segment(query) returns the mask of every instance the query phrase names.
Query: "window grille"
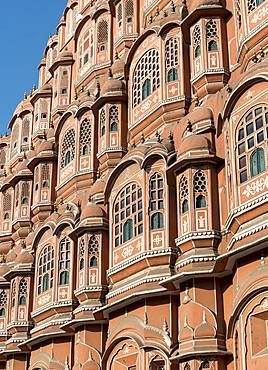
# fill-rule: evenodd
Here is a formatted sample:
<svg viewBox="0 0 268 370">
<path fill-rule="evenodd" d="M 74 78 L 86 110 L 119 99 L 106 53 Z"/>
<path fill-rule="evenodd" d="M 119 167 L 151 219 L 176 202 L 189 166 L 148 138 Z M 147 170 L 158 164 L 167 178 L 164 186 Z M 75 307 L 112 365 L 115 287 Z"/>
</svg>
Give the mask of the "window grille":
<svg viewBox="0 0 268 370">
<path fill-rule="evenodd" d="M 239 31 L 240 30 L 242 26 L 242 22 L 241 5 L 240 0 L 235 0 L 235 9 L 236 17 Z"/>
<path fill-rule="evenodd" d="M 61 150 L 61 168 L 63 168 L 67 165 L 72 161 L 74 160 L 75 154 L 75 133 L 74 129 L 69 129 L 65 134 L 63 138 Z"/>
<path fill-rule="evenodd" d="M 85 240 L 86 239 L 82 238 L 79 245 L 79 260 L 80 258 L 79 266 L 80 270 L 83 270 L 85 266 Z"/>
<path fill-rule="evenodd" d="M 189 199 L 188 201 L 189 196 L 189 192 L 188 179 L 184 176 L 182 176 L 179 186 L 179 195 L 181 207 L 182 214 L 188 211 L 189 209 Z"/>
<path fill-rule="evenodd" d="M 196 58 L 200 56 L 201 54 L 201 33 L 200 26 L 198 25 L 196 25 L 193 31 L 193 36 L 192 34 L 193 39 L 193 43 L 194 57 Z"/>
<path fill-rule="evenodd" d="M 195 203 L 195 207 L 198 208 L 202 208 L 206 207 L 207 186 L 207 184 L 206 177 L 203 171 L 200 170 L 196 172 L 194 176 L 194 187 Z"/>
<path fill-rule="evenodd" d="M 90 153 L 91 149 L 91 143 L 92 137 L 91 124 L 90 120 L 86 119 L 81 123 L 80 128 L 80 155 L 87 155 Z"/>
<path fill-rule="evenodd" d="M 59 252 L 59 285 L 65 285 L 69 284 L 70 267 L 71 249 L 71 244 L 69 238 L 65 237 L 60 243 Z"/>
<path fill-rule="evenodd" d="M 125 11 L 127 23 L 132 23 L 133 21 L 134 11 L 134 7 L 133 0 L 126 0 L 125 7 Z"/>
<path fill-rule="evenodd" d="M 122 6 L 121 2 L 120 2 L 117 7 L 117 21 L 120 28 L 122 24 Z"/>
<path fill-rule="evenodd" d="M 237 136 L 237 161 L 240 183 L 242 183 L 262 172 L 266 170 L 266 157 L 268 142 L 268 137 L 267 133 L 268 127 L 268 112 L 267 107 L 263 106 L 255 107 L 246 113 L 238 127 Z"/>
<path fill-rule="evenodd" d="M 154 91 L 160 87 L 160 71 L 159 52 L 155 49 L 150 49 L 142 56 L 137 65 L 134 72 L 133 83 L 133 108 L 140 104 L 142 100 L 143 90 L 145 80 L 150 80 L 151 90 Z"/>
<path fill-rule="evenodd" d="M 106 116 L 105 111 L 103 108 L 100 113 L 100 124 L 101 132 L 101 136 L 104 136 L 106 130 L 105 125 L 106 127 Z"/>
<path fill-rule="evenodd" d="M 89 267 L 96 267 L 98 266 L 99 248 L 99 244 L 96 235 L 92 235 L 89 240 L 88 248 L 89 262 Z"/>
<path fill-rule="evenodd" d="M 8 191 L 3 192 L 3 207 L 4 219 L 6 220 L 10 218 L 10 217 L 12 202 L 11 190 L 6 190 Z"/>
<path fill-rule="evenodd" d="M 261 4 L 266 0 L 247 0 L 247 3 L 248 13 L 250 13 L 254 10 Z"/>
<path fill-rule="evenodd" d="M 11 306 L 14 307 L 15 307 L 16 303 L 16 294 L 17 288 L 16 283 L 14 280 L 12 285 L 11 300 Z"/>
<path fill-rule="evenodd" d="M 48 245 L 43 248 L 40 254 L 39 261 L 38 260 L 37 282 L 38 294 L 40 294 L 52 288 L 53 287 L 54 275 L 54 257 L 55 259 L 54 249 L 52 246 Z"/>
<path fill-rule="evenodd" d="M 97 35 L 98 45 L 98 50 L 99 52 L 104 51 L 107 49 L 108 37 L 108 24 L 106 20 L 100 20 L 98 24 L 98 31 Z"/>
<path fill-rule="evenodd" d="M 6 316 L 7 308 L 7 303 L 8 299 L 7 292 L 6 290 L 2 290 L 0 294 L 0 317 L 4 317 Z"/>
<path fill-rule="evenodd" d="M 150 209 L 151 223 L 151 229 L 156 229 L 163 228 L 164 221 L 163 214 L 162 210 L 164 209 L 164 184 L 162 175 L 158 173 L 156 173 L 151 177 L 149 185 L 150 202 L 149 211 Z"/>
<path fill-rule="evenodd" d="M 5 164 L 6 160 L 6 153 L 4 149 L 1 149 L 0 154 L 0 162 L 1 164 Z"/>
<path fill-rule="evenodd" d="M 119 194 L 116 199 L 114 209 L 114 226 L 115 248 L 127 241 L 143 233 L 143 212 L 142 191 L 139 185 L 133 182 L 133 184 L 126 186 Z"/>
<path fill-rule="evenodd" d="M 28 288 L 27 280 L 23 278 L 24 279 L 21 279 L 19 286 L 19 305 L 26 305 L 26 299 L 28 292 L 27 290 Z"/>
<path fill-rule="evenodd" d="M 109 117 L 110 131 L 118 131 L 119 117 L 119 112 L 118 107 L 114 106 L 111 106 L 109 110 Z"/>
<path fill-rule="evenodd" d="M 49 164 L 43 164 L 41 168 L 41 179 L 42 187 L 45 188 L 49 187 L 50 173 L 50 168 Z"/>
<path fill-rule="evenodd" d="M 218 37 L 218 32 L 217 21 L 213 19 L 210 19 L 206 24 L 206 36 L 208 51 L 213 51 L 218 49 L 217 43 Z"/>
</svg>

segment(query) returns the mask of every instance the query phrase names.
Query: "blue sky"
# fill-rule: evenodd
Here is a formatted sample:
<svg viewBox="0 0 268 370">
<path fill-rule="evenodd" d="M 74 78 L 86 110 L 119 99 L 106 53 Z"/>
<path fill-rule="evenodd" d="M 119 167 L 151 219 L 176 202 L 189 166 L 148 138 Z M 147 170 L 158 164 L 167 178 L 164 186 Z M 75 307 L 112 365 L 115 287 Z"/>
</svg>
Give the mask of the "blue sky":
<svg viewBox="0 0 268 370">
<path fill-rule="evenodd" d="M 68 0 L 14 0 L 12 1 L 5 1 L 1 4 L 0 31 L 1 38 L 0 67 L 1 74 L 0 97 L 0 134 L 5 133 L 7 125 L 17 105 L 23 97 L 23 93 L 26 88 L 28 92 L 35 83 L 37 86 L 38 76 L 38 72 L 37 68 L 39 64 L 43 54 L 49 35 L 55 33 L 57 26 Z"/>
</svg>

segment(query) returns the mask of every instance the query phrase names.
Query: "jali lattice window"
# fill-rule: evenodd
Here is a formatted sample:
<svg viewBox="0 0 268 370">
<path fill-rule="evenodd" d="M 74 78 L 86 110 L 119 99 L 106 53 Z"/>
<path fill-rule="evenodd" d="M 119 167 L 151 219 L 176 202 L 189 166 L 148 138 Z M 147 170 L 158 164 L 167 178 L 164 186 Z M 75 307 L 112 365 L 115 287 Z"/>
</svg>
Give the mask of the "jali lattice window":
<svg viewBox="0 0 268 370">
<path fill-rule="evenodd" d="M 6 220 L 10 219 L 11 213 L 11 207 L 12 203 L 11 190 L 6 190 L 8 191 L 3 192 L 3 208 L 4 220 Z"/>
<path fill-rule="evenodd" d="M 89 263 L 89 267 L 98 267 L 99 246 L 99 244 L 96 235 L 92 235 L 90 238 L 88 247 Z"/>
<path fill-rule="evenodd" d="M 134 72 L 133 83 L 133 107 L 136 107 L 144 99 L 148 96 L 154 91 L 160 87 L 160 69 L 159 52 L 155 49 L 150 49 L 142 56 L 137 65 Z"/>
<path fill-rule="evenodd" d="M 268 144 L 268 137 L 267 133 L 268 127 L 268 112 L 267 107 L 263 106 L 253 108 L 245 115 L 238 126 L 237 139 L 237 156 L 240 184 L 266 170 Z"/>
<path fill-rule="evenodd" d="M 178 49 L 179 43 L 177 38 L 173 37 L 167 40 L 165 46 L 166 67 L 166 74 L 167 82 L 178 80 Z"/>
<path fill-rule="evenodd" d="M 242 26 L 242 22 L 241 5 L 240 0 L 236 0 L 235 3 L 235 8 L 236 18 L 239 31 L 240 30 Z"/>
<path fill-rule="evenodd" d="M 74 160 L 75 156 L 75 133 L 74 129 L 69 129 L 65 134 L 62 141 L 61 154 L 61 160 L 60 164 L 61 168 L 64 168 L 65 167 Z"/>
<path fill-rule="evenodd" d="M 71 243 L 69 239 L 70 238 L 65 237 L 60 243 L 59 250 L 59 285 L 65 285 L 69 284 L 70 268 L 71 248 Z"/>
<path fill-rule="evenodd" d="M 84 238 L 82 238 L 79 245 L 79 269 L 82 270 L 85 268 L 85 242 Z"/>
<path fill-rule="evenodd" d="M 38 290 L 38 294 L 40 294 L 52 288 L 53 287 L 54 275 L 54 257 L 55 259 L 54 249 L 52 246 L 48 245 L 43 248 L 40 254 L 39 260 L 38 263 L 37 279 Z"/>
<path fill-rule="evenodd" d="M 100 113 L 100 122 L 101 136 L 104 136 L 106 131 L 106 116 L 105 111 L 103 108 Z"/>
<path fill-rule="evenodd" d="M 108 42 L 108 24 L 106 20 L 100 20 L 98 24 L 98 31 L 97 35 L 98 45 L 98 52 L 101 52 L 107 50 Z"/>
<path fill-rule="evenodd" d="M 217 21 L 213 19 L 210 19 L 206 24 L 206 35 L 207 47 L 208 51 L 214 51 L 218 49 L 217 40 L 218 40 L 218 36 Z"/>
<path fill-rule="evenodd" d="M 126 19 L 127 23 L 131 23 L 133 22 L 134 10 L 133 0 L 126 0 L 125 7 L 125 11 Z"/>
<path fill-rule="evenodd" d="M 49 187 L 50 175 L 50 168 L 49 164 L 43 164 L 41 168 L 41 180 L 42 188 L 47 188 Z"/>
<path fill-rule="evenodd" d="M 133 183 L 133 184 L 126 186 L 119 194 L 116 199 L 114 209 L 114 229 L 115 247 L 116 247 L 139 235 L 143 233 L 143 216 L 142 191 L 139 185 Z"/>
<path fill-rule="evenodd" d="M 179 195 L 181 211 L 183 213 L 185 213 L 189 211 L 189 192 L 188 179 L 184 176 L 182 176 L 179 186 Z"/>
<path fill-rule="evenodd" d="M 247 0 L 247 3 L 248 13 L 250 13 L 255 9 L 266 0 Z"/>
<path fill-rule="evenodd" d="M 200 56 L 201 54 L 201 30 L 199 25 L 196 25 L 193 31 L 192 37 L 193 39 L 193 48 L 194 58 L 196 58 Z"/>
<path fill-rule="evenodd" d="M 29 203 L 30 187 L 30 183 L 28 182 L 24 182 L 22 183 L 21 196 L 21 204 L 26 205 L 30 204 Z"/>
<path fill-rule="evenodd" d="M 0 294 L 0 317 L 4 317 L 6 316 L 7 308 L 7 303 L 8 299 L 7 292 L 6 290 L 2 290 Z"/>
<path fill-rule="evenodd" d="M 19 300 L 18 298 L 19 305 L 26 305 L 26 299 L 28 291 L 27 292 L 28 287 L 27 280 L 23 278 L 24 279 L 21 279 L 19 286 Z"/>
<path fill-rule="evenodd" d="M 89 155 L 91 150 L 91 143 L 92 137 L 91 124 L 90 120 L 86 119 L 81 123 L 80 128 L 80 155 L 82 156 Z"/>
<path fill-rule="evenodd" d="M 118 107 L 114 106 L 112 106 L 109 110 L 109 122 L 110 130 L 111 132 L 118 131 L 119 118 L 119 114 Z"/>
<path fill-rule="evenodd" d="M 158 173 L 156 173 L 151 177 L 149 187 L 150 193 L 150 205 L 149 210 L 150 208 L 151 229 L 156 229 L 163 228 L 164 226 L 164 219 L 163 215 L 164 203 L 164 184 L 162 175 Z"/>
<path fill-rule="evenodd" d="M 203 171 L 200 170 L 196 172 L 194 176 L 194 194 L 195 204 L 195 208 L 205 208 L 207 204 L 206 197 L 207 199 L 207 184 L 206 177 Z"/>
<path fill-rule="evenodd" d="M 122 23 L 122 6 L 121 2 L 120 2 L 117 7 L 117 18 L 118 26 L 121 27 Z"/>
</svg>

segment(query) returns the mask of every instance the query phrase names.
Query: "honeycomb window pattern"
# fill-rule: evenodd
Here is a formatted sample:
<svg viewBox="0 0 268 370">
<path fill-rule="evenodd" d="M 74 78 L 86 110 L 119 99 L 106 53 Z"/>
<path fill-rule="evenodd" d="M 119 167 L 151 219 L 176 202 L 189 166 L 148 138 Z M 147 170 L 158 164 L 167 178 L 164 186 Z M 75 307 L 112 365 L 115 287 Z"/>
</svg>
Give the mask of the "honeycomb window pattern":
<svg viewBox="0 0 268 370">
<path fill-rule="evenodd" d="M 198 25 L 194 28 L 193 33 L 193 43 L 194 49 L 198 46 L 202 45 L 201 44 L 201 33 L 200 26 Z"/>
<path fill-rule="evenodd" d="M 40 294 L 45 291 L 52 288 L 53 287 L 54 273 L 54 260 L 55 256 L 54 249 L 51 245 L 48 245 L 43 248 L 40 255 L 38 264 L 37 279 L 38 284 L 37 285 L 38 290 L 38 294 Z"/>
<path fill-rule="evenodd" d="M 130 23 L 133 21 L 134 11 L 134 9 L 133 0 L 126 0 L 125 6 L 125 10 L 126 18 L 127 22 Z"/>
<path fill-rule="evenodd" d="M 194 190 L 195 206 L 197 208 L 204 208 L 206 207 L 207 187 L 207 182 L 206 177 L 203 171 L 201 170 L 199 170 L 195 173 L 194 178 L 194 182 L 193 186 Z"/>
<path fill-rule="evenodd" d="M 61 168 L 64 168 L 65 167 L 66 155 L 68 151 L 70 154 L 70 161 L 74 160 L 75 154 L 75 133 L 74 129 L 69 129 L 65 134 L 62 141 L 61 154 L 61 160 L 60 164 Z"/>
<path fill-rule="evenodd" d="M 179 196 L 181 207 L 182 213 L 184 213 L 188 211 L 189 209 L 189 199 L 188 201 L 189 195 L 189 189 L 188 180 L 186 176 L 182 176 L 179 186 Z"/>
<path fill-rule="evenodd" d="M 146 79 L 150 79 L 152 88 L 152 91 L 154 91 L 160 87 L 160 69 L 159 52 L 155 49 L 150 49 L 142 56 L 137 65 L 134 72 L 133 83 L 133 107 L 135 107 L 141 103 L 142 99 L 142 88 L 143 84 Z"/>
<path fill-rule="evenodd" d="M 109 110 L 109 119 L 110 131 L 116 131 L 118 130 L 119 118 L 119 112 L 118 107 L 114 106 L 112 106 Z"/>
<path fill-rule="evenodd" d="M 21 279 L 19 286 L 19 305 L 26 305 L 26 299 L 28 291 L 28 285 L 27 280 L 23 278 L 24 279 Z"/>
<path fill-rule="evenodd" d="M 114 207 L 114 233 L 115 247 L 121 246 L 124 242 L 124 226 L 127 222 L 131 221 L 131 234 L 133 238 L 143 233 L 143 212 L 142 191 L 139 185 L 134 183 L 125 187 L 119 194 L 116 199 Z"/>
<path fill-rule="evenodd" d="M 85 265 L 85 239 L 84 237 L 80 240 L 79 247 L 79 261 L 80 259 L 79 265 L 79 269 L 82 270 L 84 269 Z"/>
<path fill-rule="evenodd" d="M 85 146 L 87 149 L 87 154 L 89 154 L 91 149 L 92 133 L 90 120 L 87 119 L 83 121 L 80 126 L 80 155 L 84 155 L 85 153 Z"/>
<path fill-rule="evenodd" d="M 60 285 L 64 285 L 69 283 L 69 275 L 71 262 L 71 243 L 69 239 L 70 238 L 65 237 L 65 238 L 61 240 L 59 248 L 59 283 Z"/>
<path fill-rule="evenodd" d="M 252 156 L 256 149 L 260 149 L 261 150 L 265 149 L 265 153 L 267 153 L 268 139 L 268 111 L 266 106 L 258 106 L 260 107 L 255 107 L 249 111 L 247 113 L 242 119 L 238 127 L 237 136 L 237 155 L 239 178 L 240 184 L 246 181 L 254 175 L 251 166 L 251 160 Z M 262 158 L 257 158 L 257 163 L 260 167 L 258 173 L 262 172 L 266 169 L 265 161 L 268 161 L 264 154 Z M 261 151 L 258 152 L 262 155 Z"/>
<path fill-rule="evenodd" d="M 178 45 L 179 47 L 178 39 L 174 37 L 167 39 L 165 46 L 166 65 L 166 67 L 167 69 L 178 66 Z"/>
<path fill-rule="evenodd" d="M 247 0 L 247 3 L 248 13 L 250 13 L 255 10 L 258 6 L 262 4 L 265 0 Z"/>
<path fill-rule="evenodd" d="M 98 52 L 101 52 L 106 50 L 107 49 L 108 39 L 108 24 L 106 20 L 103 19 L 99 21 L 98 28 L 97 38 L 98 42 Z"/>
</svg>

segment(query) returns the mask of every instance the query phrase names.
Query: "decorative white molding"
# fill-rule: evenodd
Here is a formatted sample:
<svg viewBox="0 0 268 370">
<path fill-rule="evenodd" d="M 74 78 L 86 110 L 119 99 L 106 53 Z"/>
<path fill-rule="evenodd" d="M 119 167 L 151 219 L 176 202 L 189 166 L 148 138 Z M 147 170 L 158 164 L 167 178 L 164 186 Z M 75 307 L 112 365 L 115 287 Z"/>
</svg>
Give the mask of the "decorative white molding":
<svg viewBox="0 0 268 370">
<path fill-rule="evenodd" d="M 246 196 L 248 198 L 251 196 L 255 195 L 260 192 L 261 192 L 266 189 L 268 189 L 268 176 L 264 177 L 266 178 L 263 177 L 257 180 L 252 182 L 252 183 L 247 185 L 242 194 Z"/>
<path fill-rule="evenodd" d="M 205 230 L 207 231 L 202 231 L 190 232 L 182 236 L 175 239 L 176 245 L 178 246 L 187 241 L 192 240 L 201 239 L 205 239 L 212 238 L 221 239 L 222 234 L 220 231 L 214 230 Z"/>
<path fill-rule="evenodd" d="M 204 256 L 192 257 L 192 256 L 183 260 L 176 264 L 177 269 L 178 268 L 181 268 L 187 265 L 192 263 L 205 262 L 210 262 L 215 261 L 217 257 L 215 256 Z"/>
</svg>

